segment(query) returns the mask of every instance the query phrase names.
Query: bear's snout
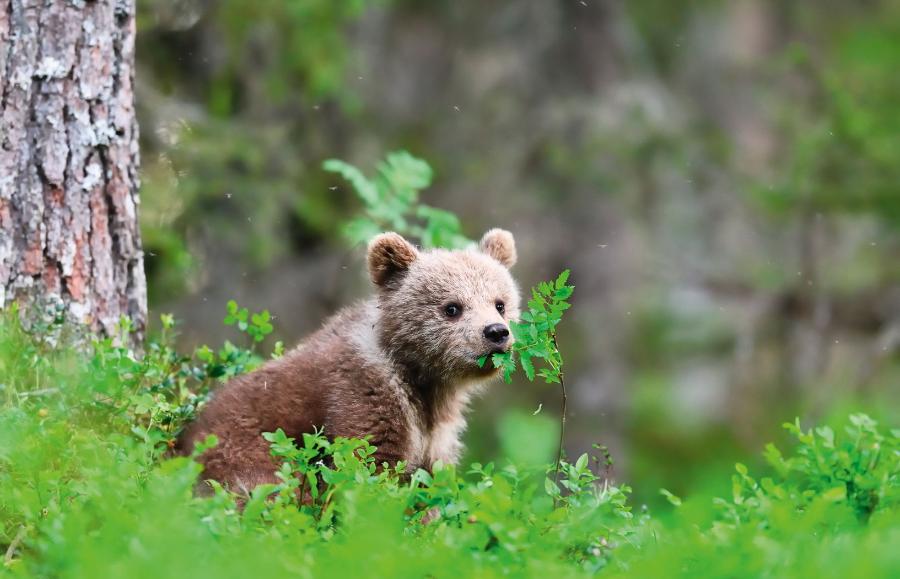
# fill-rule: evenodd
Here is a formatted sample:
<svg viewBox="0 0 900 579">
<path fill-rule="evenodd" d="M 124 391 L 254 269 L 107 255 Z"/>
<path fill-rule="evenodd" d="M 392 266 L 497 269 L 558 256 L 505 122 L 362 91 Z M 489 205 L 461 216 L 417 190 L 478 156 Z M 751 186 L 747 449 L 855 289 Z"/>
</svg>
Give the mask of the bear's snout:
<svg viewBox="0 0 900 579">
<path fill-rule="evenodd" d="M 483 331 L 484 337 L 492 343 L 500 346 L 506 343 L 508 340 L 510 332 L 506 325 L 501 323 L 495 323 L 486 326 Z"/>
</svg>

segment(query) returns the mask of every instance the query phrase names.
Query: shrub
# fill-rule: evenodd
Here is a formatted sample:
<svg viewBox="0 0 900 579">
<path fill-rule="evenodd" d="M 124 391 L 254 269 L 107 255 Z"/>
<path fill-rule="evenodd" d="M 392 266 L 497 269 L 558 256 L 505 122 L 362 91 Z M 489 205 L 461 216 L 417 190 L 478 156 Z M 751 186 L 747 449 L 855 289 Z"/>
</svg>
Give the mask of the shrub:
<svg viewBox="0 0 900 579">
<path fill-rule="evenodd" d="M 821 427 L 808 431 L 789 425 L 797 443 L 788 453 L 767 449 L 771 472 L 758 479 L 738 464 L 731 498 L 670 497 L 678 506 L 669 513 L 634 512 L 627 500 L 629 489 L 598 477 L 607 457 L 586 455 L 561 463 L 559 485 L 553 484 L 554 465 L 473 464 L 461 470 L 441 463 L 403 478 L 396 469 L 377 469 L 371 445 L 362 440 L 334 439 L 311 432 L 295 442 L 279 431 L 266 435 L 281 466 L 278 484 L 257 488 L 241 513 L 233 496 L 221 488 L 205 499 L 192 494 L 201 467 L 189 457 L 168 458 L 166 442 L 191 414 L 201 389 L 262 361 L 260 354 L 235 346 L 183 357 L 173 353 L 170 321 L 164 340 L 150 343 L 140 359 L 107 340 L 81 346 L 25 333 L 14 316 L 0 324 L 0 371 L 3 377 L 0 413 L 0 537 L 8 574 L 27 577 L 187 576 L 231 577 L 264 575 L 335 576 L 447 576 L 554 575 L 703 576 L 888 576 L 898 563 L 894 545 L 900 537 L 897 505 L 900 447 L 897 430 L 886 432 L 864 415 L 853 415 L 844 429 Z"/>
</svg>

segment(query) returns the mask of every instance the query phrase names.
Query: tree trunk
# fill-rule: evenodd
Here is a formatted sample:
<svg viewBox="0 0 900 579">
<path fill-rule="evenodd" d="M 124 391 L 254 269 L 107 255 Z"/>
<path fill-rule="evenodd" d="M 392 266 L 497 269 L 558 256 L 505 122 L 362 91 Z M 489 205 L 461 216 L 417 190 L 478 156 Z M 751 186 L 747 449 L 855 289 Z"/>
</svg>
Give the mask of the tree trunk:
<svg viewBox="0 0 900 579">
<path fill-rule="evenodd" d="M 25 309 L 60 303 L 70 318 L 86 324 L 100 335 L 111 335 L 123 315 L 131 319 L 135 332 L 134 339 L 140 340 L 146 323 L 146 287 L 138 219 L 138 134 L 133 101 L 135 0 L 0 0 L 0 259 L 0 308 L 17 301 Z"/>
</svg>

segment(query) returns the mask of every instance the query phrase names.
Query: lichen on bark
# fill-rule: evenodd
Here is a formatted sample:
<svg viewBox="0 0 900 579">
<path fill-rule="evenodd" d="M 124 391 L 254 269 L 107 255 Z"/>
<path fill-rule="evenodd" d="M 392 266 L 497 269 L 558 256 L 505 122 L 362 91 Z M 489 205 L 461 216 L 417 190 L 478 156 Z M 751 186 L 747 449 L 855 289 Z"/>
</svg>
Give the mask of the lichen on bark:
<svg viewBox="0 0 900 579">
<path fill-rule="evenodd" d="M 122 316 L 129 317 L 135 330 L 135 339 L 140 339 L 146 323 L 146 286 L 138 218 L 138 132 L 134 107 L 135 0 L 0 0 L 0 309 L 16 301 L 26 309 L 50 300 L 62 303 L 69 316 L 102 335 L 113 335 Z"/>
</svg>

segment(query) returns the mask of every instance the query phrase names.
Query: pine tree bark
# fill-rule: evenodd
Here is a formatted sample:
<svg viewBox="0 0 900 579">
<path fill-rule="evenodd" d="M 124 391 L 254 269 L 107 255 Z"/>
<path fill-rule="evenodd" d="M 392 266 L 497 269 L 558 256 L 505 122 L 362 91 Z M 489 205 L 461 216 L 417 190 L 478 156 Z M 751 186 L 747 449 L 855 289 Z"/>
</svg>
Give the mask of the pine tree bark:
<svg viewBox="0 0 900 579">
<path fill-rule="evenodd" d="M 87 324 L 100 335 L 113 335 L 122 315 L 131 319 L 138 341 L 146 324 L 146 286 L 138 218 L 138 130 L 135 116 L 133 83 L 134 73 L 135 0 L 0 0 L 0 309 L 18 301 L 25 311 L 45 302 L 60 303 L 71 318 Z"/>
</svg>

